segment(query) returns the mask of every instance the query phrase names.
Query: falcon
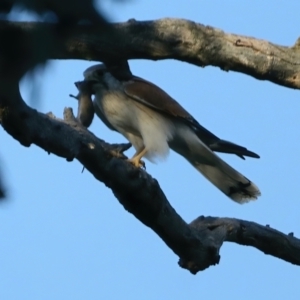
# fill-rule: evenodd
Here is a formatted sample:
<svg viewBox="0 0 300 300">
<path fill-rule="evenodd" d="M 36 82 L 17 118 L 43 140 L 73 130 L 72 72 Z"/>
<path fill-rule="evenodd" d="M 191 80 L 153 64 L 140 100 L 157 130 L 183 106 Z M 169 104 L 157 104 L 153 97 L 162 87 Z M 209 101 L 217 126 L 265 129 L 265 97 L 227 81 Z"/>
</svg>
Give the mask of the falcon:
<svg viewBox="0 0 300 300">
<path fill-rule="evenodd" d="M 213 152 L 220 152 L 234 154 L 244 159 L 244 156 L 259 158 L 257 154 L 250 151 L 246 148 L 219 138 L 199 124 L 182 106 L 164 91 L 154 84 L 132 74 L 127 61 L 114 65 L 97 64 L 84 70 L 84 79 L 92 84 L 92 92 L 94 96 L 94 108 L 97 115 L 107 127 L 122 134 L 134 147 L 136 151 L 129 161 L 136 167 L 143 167 L 142 157 L 146 158 L 151 161 L 165 158 L 171 149 L 181 155 L 205 177 L 221 191 L 231 199 L 239 203 L 243 203 L 256 199 L 260 194 L 258 187 L 248 179 L 230 166 Z"/>
</svg>

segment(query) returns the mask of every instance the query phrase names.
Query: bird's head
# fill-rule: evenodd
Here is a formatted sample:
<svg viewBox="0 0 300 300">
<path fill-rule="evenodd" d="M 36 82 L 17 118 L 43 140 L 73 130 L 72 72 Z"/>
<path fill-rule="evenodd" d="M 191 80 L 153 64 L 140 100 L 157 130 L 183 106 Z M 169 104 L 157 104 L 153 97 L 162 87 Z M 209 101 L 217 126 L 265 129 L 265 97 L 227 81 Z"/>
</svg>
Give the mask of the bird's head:
<svg viewBox="0 0 300 300">
<path fill-rule="evenodd" d="M 96 82 L 105 86 L 108 86 L 110 82 L 115 80 L 119 82 L 127 81 L 131 79 L 132 78 L 132 74 L 131 72 L 127 61 L 120 61 L 118 62 L 102 64 L 98 64 L 90 67 L 85 70 L 83 74 L 86 81 L 91 81 Z"/>
<path fill-rule="evenodd" d="M 86 82 L 87 81 L 91 82 L 93 91 L 92 94 L 96 94 L 100 92 L 111 90 L 122 90 L 123 86 L 123 82 L 129 81 L 132 77 L 132 75 L 127 61 L 119 61 L 112 63 L 112 62 L 104 64 L 99 64 L 92 66 L 85 70 L 83 74 Z"/>
<path fill-rule="evenodd" d="M 92 94 L 95 94 L 100 91 L 107 90 L 110 88 L 110 84 L 108 83 L 112 80 L 109 79 L 111 76 L 105 64 L 98 64 L 90 67 L 85 70 L 83 74 L 84 76 L 84 81 L 90 83 L 92 87 Z"/>
<path fill-rule="evenodd" d="M 103 79 L 104 73 L 105 75 L 108 71 L 107 67 L 103 64 L 96 64 L 98 65 L 94 65 L 86 69 L 83 74 L 86 81 L 102 81 Z"/>
</svg>

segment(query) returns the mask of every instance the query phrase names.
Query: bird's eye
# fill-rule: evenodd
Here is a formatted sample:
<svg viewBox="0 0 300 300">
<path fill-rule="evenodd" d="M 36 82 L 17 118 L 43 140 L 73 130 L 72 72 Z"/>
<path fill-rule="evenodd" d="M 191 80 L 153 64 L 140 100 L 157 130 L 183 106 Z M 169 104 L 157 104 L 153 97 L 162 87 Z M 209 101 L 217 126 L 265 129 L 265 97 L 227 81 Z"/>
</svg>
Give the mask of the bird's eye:
<svg viewBox="0 0 300 300">
<path fill-rule="evenodd" d="M 103 70 L 100 69 L 96 71 L 96 75 L 99 77 L 102 77 L 104 74 L 104 70 Z"/>
</svg>

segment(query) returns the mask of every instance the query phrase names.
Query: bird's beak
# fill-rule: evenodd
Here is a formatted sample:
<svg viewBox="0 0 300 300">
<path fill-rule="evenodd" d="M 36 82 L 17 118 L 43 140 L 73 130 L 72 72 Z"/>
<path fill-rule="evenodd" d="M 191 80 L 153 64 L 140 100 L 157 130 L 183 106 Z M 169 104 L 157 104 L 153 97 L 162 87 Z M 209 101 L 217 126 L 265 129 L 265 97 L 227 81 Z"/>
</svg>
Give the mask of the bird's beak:
<svg viewBox="0 0 300 300">
<path fill-rule="evenodd" d="M 78 82 L 74 82 L 74 85 L 78 88 L 80 84 L 79 80 Z"/>
</svg>

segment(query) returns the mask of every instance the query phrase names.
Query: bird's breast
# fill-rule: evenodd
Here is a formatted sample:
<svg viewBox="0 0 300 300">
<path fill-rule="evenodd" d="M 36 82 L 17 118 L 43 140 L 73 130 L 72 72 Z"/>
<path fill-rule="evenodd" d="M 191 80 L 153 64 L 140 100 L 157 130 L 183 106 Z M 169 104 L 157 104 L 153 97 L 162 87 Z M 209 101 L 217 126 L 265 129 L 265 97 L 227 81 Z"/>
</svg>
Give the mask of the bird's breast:
<svg viewBox="0 0 300 300">
<path fill-rule="evenodd" d="M 134 134 L 138 134 L 138 121 L 135 113 L 132 108 L 133 108 L 133 103 L 130 103 L 133 101 L 120 91 L 109 91 L 107 92 L 103 92 L 96 94 L 95 99 L 96 102 L 103 114 L 112 126 L 117 130 L 122 133 L 126 132 L 130 132 Z"/>
<path fill-rule="evenodd" d="M 129 97 L 122 91 L 115 90 L 111 90 L 96 94 L 95 100 L 101 111 L 107 120 L 112 126 L 114 128 L 126 137 L 134 146 L 137 150 L 144 146 L 147 150 L 146 157 L 152 160 L 154 158 L 165 158 L 169 151 L 168 141 L 170 141 L 173 137 L 175 128 L 173 123 L 169 118 L 147 106 Z"/>
</svg>

